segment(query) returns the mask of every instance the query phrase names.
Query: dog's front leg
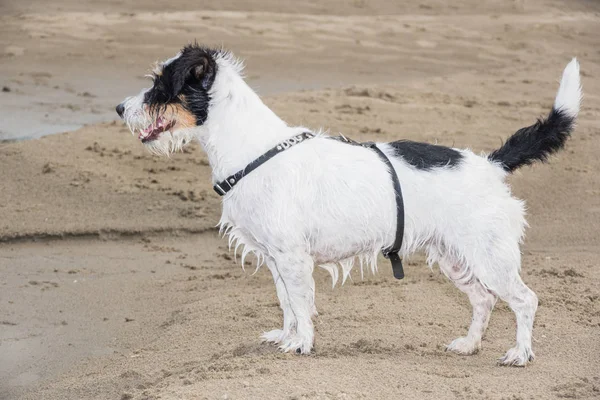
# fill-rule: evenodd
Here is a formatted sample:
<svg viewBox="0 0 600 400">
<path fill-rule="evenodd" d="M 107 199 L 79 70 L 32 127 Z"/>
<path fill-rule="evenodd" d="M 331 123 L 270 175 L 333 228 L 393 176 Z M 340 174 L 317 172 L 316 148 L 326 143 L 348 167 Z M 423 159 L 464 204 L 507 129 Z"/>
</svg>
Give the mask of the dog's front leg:
<svg viewBox="0 0 600 400">
<path fill-rule="evenodd" d="M 283 314 L 283 329 L 276 329 L 264 333 L 261 337 L 263 341 L 278 344 L 288 338 L 295 329 L 293 315 L 286 289 L 283 279 L 281 277 L 274 261 L 270 260 L 266 263 L 273 276 L 277 294 Z"/>
<path fill-rule="evenodd" d="M 313 259 L 307 254 L 301 253 L 279 255 L 267 261 L 267 266 L 271 270 L 276 286 L 277 293 L 283 313 L 284 319 L 283 328 L 264 333 L 262 339 L 269 342 L 280 344 L 280 349 L 285 352 L 293 351 L 298 353 L 307 354 L 312 350 L 314 338 L 314 331 L 312 316 L 317 314 L 314 303 L 314 280 L 312 274 L 314 266 Z"/>
</svg>

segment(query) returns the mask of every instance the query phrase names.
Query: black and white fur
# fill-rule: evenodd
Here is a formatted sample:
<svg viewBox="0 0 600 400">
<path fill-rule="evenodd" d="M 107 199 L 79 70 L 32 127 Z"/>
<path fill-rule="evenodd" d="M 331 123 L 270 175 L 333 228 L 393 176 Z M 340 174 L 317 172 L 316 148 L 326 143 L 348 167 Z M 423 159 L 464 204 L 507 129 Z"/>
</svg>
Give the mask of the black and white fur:
<svg viewBox="0 0 600 400">
<path fill-rule="evenodd" d="M 526 225 L 523 202 L 513 197 L 505 181 L 508 174 L 521 166 L 540 161 L 562 148 L 573 128 L 582 98 L 578 62 L 573 58 L 564 71 L 554 106 L 548 117 L 518 131 L 499 149 L 488 155 L 477 155 L 470 151 L 408 141 L 379 143 L 378 147 L 390 158 L 401 182 L 405 205 L 405 229 L 401 255 L 405 257 L 418 250 L 425 250 L 430 265 L 437 263 L 444 274 L 468 296 L 473 308 L 472 322 L 466 336 L 457 338 L 448 345 L 448 350 L 462 354 L 473 354 L 478 351 L 493 308 L 498 297 L 507 302 L 516 315 L 517 323 L 516 345 L 500 359 L 500 364 L 523 366 L 533 359 L 532 328 L 538 301 L 536 295 L 523 282 L 519 274 L 521 266 L 520 244 Z M 271 270 L 283 313 L 283 327 L 263 334 L 263 340 L 278 344 L 283 351 L 309 353 L 313 347 L 314 333 L 312 318 L 316 315 L 313 269 L 316 264 L 330 271 L 335 286 L 341 266 L 344 282 L 354 265 L 375 271 L 378 253 L 395 242 L 396 208 L 390 172 L 374 151 L 326 139 L 325 134 L 317 133 L 317 137 L 278 155 L 240 181 L 223 199 L 220 227 L 234 247 L 243 246 L 242 260 L 250 251 Z M 154 153 L 169 154 L 193 139 L 200 142 L 210 161 L 213 182 L 219 182 L 240 169 L 278 143 L 308 129 L 289 126 L 270 110 L 243 80 L 241 64 L 228 52 L 191 45 L 156 68 L 152 87 L 125 101 L 116 108 L 132 130 Z"/>
</svg>

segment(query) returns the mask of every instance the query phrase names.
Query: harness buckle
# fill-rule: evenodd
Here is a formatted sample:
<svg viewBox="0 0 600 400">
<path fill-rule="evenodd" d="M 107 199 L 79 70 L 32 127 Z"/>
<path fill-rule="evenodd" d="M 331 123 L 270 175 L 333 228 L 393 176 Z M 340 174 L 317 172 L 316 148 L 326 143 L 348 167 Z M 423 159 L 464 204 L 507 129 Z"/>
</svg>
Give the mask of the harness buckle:
<svg viewBox="0 0 600 400">
<path fill-rule="evenodd" d="M 224 196 L 233 186 L 226 180 L 223 181 L 214 185 L 213 188 L 217 194 L 221 195 L 219 196 Z M 229 187 L 225 190 L 221 185 L 222 184 L 227 184 Z"/>
</svg>

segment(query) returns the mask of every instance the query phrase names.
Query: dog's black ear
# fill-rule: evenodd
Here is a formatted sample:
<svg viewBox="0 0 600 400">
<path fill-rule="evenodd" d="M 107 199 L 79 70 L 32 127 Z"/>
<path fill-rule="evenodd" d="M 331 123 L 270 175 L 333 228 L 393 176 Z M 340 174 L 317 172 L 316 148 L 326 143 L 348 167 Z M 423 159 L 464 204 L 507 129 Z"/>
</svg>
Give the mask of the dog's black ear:
<svg viewBox="0 0 600 400">
<path fill-rule="evenodd" d="M 204 90 L 208 90 L 212 84 L 214 80 L 216 65 L 215 61 L 209 53 L 206 53 L 199 55 L 198 59 L 194 61 L 194 65 L 190 71 L 190 78 L 201 85 Z"/>
<path fill-rule="evenodd" d="M 204 74 L 205 68 L 206 70 L 205 63 L 203 63 L 199 65 L 195 67 L 194 67 L 192 72 L 194 76 L 195 79 L 199 81 L 201 80 Z"/>
</svg>

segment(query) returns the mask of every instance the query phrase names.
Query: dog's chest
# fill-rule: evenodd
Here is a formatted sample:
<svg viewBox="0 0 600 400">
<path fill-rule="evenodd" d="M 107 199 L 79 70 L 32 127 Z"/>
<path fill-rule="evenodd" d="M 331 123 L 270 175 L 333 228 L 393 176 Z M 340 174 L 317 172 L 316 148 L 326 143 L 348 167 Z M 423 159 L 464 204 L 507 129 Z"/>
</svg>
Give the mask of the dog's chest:
<svg viewBox="0 0 600 400">
<path fill-rule="evenodd" d="M 261 227 L 262 223 L 259 219 L 254 219 L 247 213 L 241 210 L 237 207 L 233 207 L 224 203 L 222 213 L 219 224 L 221 230 L 227 237 L 230 249 L 234 249 L 237 252 L 239 248 L 242 248 L 242 255 L 250 252 L 254 253 L 257 257 L 265 257 L 268 253 L 266 247 L 262 244 L 263 240 L 258 239 L 258 237 L 264 237 L 263 228 Z"/>
</svg>

